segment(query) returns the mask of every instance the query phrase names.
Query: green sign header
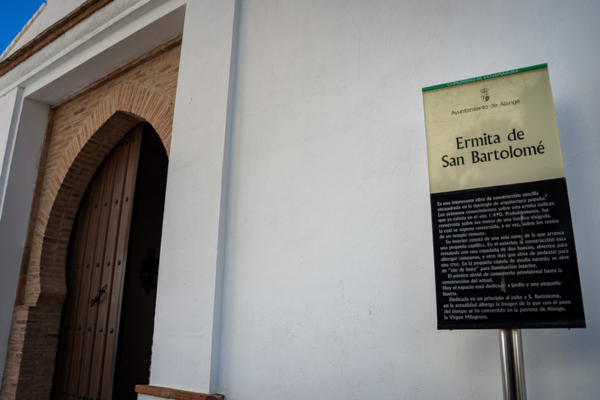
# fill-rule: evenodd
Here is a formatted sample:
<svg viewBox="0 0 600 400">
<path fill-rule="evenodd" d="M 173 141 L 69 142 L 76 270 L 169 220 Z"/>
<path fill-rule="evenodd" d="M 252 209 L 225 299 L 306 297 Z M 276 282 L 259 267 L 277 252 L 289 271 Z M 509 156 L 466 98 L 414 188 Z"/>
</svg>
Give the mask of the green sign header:
<svg viewBox="0 0 600 400">
<path fill-rule="evenodd" d="M 422 89 L 423 92 L 443 88 L 454 86 L 462 84 L 485 80 L 518 73 L 542 68 L 547 68 L 547 63 L 537 65 L 524 68 L 517 69 L 496 73 L 477 77 L 468 79 L 461 80 L 443 84 L 427 87 Z"/>
</svg>

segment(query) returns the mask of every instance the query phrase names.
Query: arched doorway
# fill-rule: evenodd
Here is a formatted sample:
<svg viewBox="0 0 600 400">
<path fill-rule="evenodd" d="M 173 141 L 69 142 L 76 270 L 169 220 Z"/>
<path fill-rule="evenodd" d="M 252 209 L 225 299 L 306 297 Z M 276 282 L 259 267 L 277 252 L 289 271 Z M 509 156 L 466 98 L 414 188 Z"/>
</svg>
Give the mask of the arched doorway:
<svg viewBox="0 0 600 400">
<path fill-rule="evenodd" d="M 54 378 L 53 399 L 135 399 L 134 385 L 148 383 L 156 294 L 157 260 L 160 244 L 168 159 L 161 140 L 149 124 L 141 122 L 117 144 L 98 169 L 83 197 L 72 231 L 67 262 L 67 297 L 63 311 Z"/>
</svg>

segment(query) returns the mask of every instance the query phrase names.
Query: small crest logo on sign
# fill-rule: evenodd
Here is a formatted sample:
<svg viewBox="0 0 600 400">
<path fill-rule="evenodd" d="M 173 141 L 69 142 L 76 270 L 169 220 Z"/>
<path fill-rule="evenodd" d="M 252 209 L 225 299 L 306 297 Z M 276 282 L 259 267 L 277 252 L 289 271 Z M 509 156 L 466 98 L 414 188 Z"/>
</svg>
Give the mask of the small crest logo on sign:
<svg viewBox="0 0 600 400">
<path fill-rule="evenodd" d="M 481 97 L 483 102 L 487 102 L 490 98 L 489 94 L 489 90 L 488 88 L 484 88 L 480 90 L 481 94 Z"/>
</svg>

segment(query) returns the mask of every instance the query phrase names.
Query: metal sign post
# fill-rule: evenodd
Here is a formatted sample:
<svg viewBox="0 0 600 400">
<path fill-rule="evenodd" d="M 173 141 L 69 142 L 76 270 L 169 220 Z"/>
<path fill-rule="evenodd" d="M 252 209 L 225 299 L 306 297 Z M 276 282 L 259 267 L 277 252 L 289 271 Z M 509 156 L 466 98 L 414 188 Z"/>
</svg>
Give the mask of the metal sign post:
<svg viewBox="0 0 600 400">
<path fill-rule="evenodd" d="M 521 332 L 519 329 L 499 329 L 501 356 L 504 400 L 527 400 L 526 390 L 525 376 L 522 347 Z"/>
</svg>

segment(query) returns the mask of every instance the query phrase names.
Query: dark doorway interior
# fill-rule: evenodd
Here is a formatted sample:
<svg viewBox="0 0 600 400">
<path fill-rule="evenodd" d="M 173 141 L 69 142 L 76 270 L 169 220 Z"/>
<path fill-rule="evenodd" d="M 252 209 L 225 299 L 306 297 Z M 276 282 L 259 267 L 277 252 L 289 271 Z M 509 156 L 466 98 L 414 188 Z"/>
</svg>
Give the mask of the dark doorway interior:
<svg viewBox="0 0 600 400">
<path fill-rule="evenodd" d="M 167 177 L 168 159 L 165 149 L 158 135 L 149 124 L 144 124 L 144 132 L 139 164 L 130 236 L 128 259 L 123 292 L 120 332 L 117 357 L 115 368 L 113 399 L 123 400 L 138 399 L 134 389 L 136 384 L 148 384 L 149 380 L 156 294 L 156 266 L 160 253 L 161 236 Z"/>
</svg>

